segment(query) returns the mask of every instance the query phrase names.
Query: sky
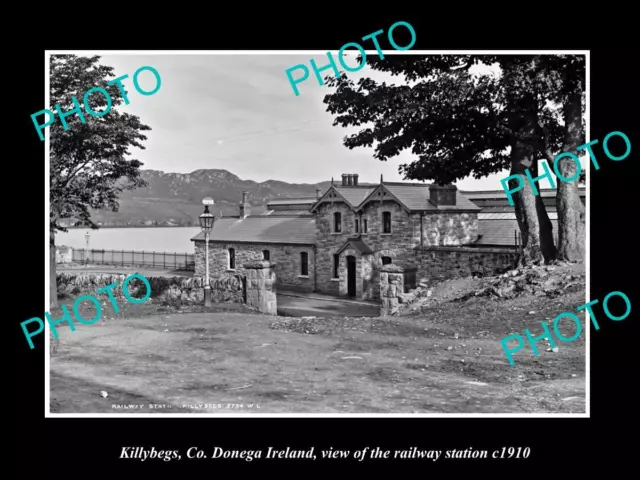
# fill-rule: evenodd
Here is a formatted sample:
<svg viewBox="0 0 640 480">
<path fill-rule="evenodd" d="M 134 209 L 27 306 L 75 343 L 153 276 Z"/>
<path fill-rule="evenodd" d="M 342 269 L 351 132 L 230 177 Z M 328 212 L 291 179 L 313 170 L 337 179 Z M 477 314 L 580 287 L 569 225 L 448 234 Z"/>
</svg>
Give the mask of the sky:
<svg viewBox="0 0 640 480">
<path fill-rule="evenodd" d="M 298 64 L 309 64 L 309 59 L 314 58 L 319 66 L 327 64 L 326 56 L 319 54 L 272 55 L 148 54 L 102 55 L 100 63 L 114 67 L 116 76 L 128 74 L 130 78 L 123 80 L 131 103 L 119 107 L 120 111 L 137 115 L 153 129 L 147 133 L 146 150 L 131 150 L 135 157 L 143 162 L 143 168 L 171 172 L 188 173 L 200 169 L 226 169 L 242 179 L 261 182 L 272 179 L 293 183 L 315 183 L 335 179 L 340 182 L 342 173 L 358 173 L 360 182 L 379 183 L 381 173 L 386 181 L 403 181 L 397 166 L 416 160 L 409 150 L 385 162 L 373 158 L 374 148 L 347 149 L 342 141 L 345 136 L 358 130 L 332 126 L 334 116 L 326 111 L 323 98 L 331 89 L 316 82 L 312 70 L 307 81 L 297 84 L 301 95 L 295 96 L 285 73 L 286 69 Z M 142 96 L 133 88 L 132 77 L 137 69 L 146 65 L 154 67 L 163 79 L 160 89 L 154 95 Z M 500 179 L 509 176 L 506 172 L 481 179 L 466 178 L 456 183 L 460 190 L 501 190 Z M 358 72 L 348 74 L 355 79 L 368 76 L 376 80 L 399 81 L 385 73 L 373 71 L 367 66 Z M 140 73 L 139 81 L 143 90 L 151 90 L 155 85 L 154 75 L 148 71 Z"/>
</svg>

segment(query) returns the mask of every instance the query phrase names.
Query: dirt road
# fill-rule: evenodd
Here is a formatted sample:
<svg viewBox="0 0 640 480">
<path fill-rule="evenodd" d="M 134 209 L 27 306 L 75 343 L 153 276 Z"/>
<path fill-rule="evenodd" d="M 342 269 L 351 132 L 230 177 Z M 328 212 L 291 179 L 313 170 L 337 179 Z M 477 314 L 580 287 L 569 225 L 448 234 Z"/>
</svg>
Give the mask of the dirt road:
<svg viewBox="0 0 640 480">
<path fill-rule="evenodd" d="M 274 413 L 571 413 L 585 412 L 585 338 L 561 345 L 558 353 L 546 352 L 535 358 L 529 348 L 515 355 L 515 368 L 508 365 L 499 341 L 503 336 L 529 328 L 534 332 L 540 321 L 581 304 L 583 291 L 557 299 L 529 298 L 502 303 L 480 298 L 463 304 L 449 303 L 438 305 L 413 317 L 353 319 L 340 318 L 307 320 L 232 312 L 152 315 L 148 317 L 103 320 L 92 326 L 79 326 L 75 332 L 61 331 L 61 342 L 51 360 L 51 403 L 53 412 L 172 413 L 183 411 L 212 413 L 231 412 L 247 414 Z M 112 406 L 137 403 L 143 407 L 127 411 Z M 149 404 L 169 407 L 154 411 Z M 100 397 L 100 391 L 108 392 L 108 398 Z"/>
</svg>

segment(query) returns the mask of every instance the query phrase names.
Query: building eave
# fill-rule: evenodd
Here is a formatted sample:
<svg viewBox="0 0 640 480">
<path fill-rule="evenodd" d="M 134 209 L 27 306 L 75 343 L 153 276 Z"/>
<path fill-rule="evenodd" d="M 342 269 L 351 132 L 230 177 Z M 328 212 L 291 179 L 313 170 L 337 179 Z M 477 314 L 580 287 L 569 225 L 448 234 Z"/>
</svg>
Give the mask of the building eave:
<svg viewBox="0 0 640 480">
<path fill-rule="evenodd" d="M 271 241 L 265 240 L 257 241 L 235 240 L 214 240 L 210 239 L 208 243 L 223 244 L 238 244 L 257 245 L 270 244 L 276 245 L 299 246 L 315 246 L 315 243 L 301 242 L 291 242 Z M 193 243 L 200 242 L 204 244 L 205 240 L 201 238 L 193 238 L 189 241 L 195 242 Z"/>
</svg>

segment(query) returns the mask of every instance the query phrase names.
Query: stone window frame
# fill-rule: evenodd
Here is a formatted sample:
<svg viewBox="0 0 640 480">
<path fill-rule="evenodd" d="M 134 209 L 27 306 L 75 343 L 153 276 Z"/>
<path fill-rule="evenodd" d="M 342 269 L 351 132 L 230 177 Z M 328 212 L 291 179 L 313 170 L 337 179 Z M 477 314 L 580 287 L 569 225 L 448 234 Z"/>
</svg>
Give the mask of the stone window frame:
<svg viewBox="0 0 640 480">
<path fill-rule="evenodd" d="M 337 234 L 341 234 L 342 232 L 342 213 L 340 212 L 334 212 L 332 216 L 333 220 L 332 221 L 332 233 Z"/>
<path fill-rule="evenodd" d="M 397 260 L 397 251 L 390 249 L 384 249 L 374 252 L 374 260 L 373 264 L 376 266 L 373 268 L 379 269 L 383 267 L 383 257 L 390 257 L 392 261 L 391 260 L 391 264 L 394 264 L 394 260 Z"/>
<path fill-rule="evenodd" d="M 380 257 L 382 265 L 382 266 L 389 265 L 391 265 L 393 260 L 394 259 L 390 256 L 382 256 Z M 388 258 L 388 262 L 384 261 Z"/>
<path fill-rule="evenodd" d="M 393 216 L 391 211 L 386 210 L 381 212 L 382 217 L 381 222 L 382 226 L 382 230 L 381 235 L 392 235 L 393 231 L 392 226 L 392 220 Z M 385 214 L 388 214 L 389 218 L 388 227 L 389 225 L 389 232 L 385 231 Z"/>
<path fill-rule="evenodd" d="M 236 253 L 235 248 L 229 248 L 227 249 L 228 257 L 228 270 L 236 271 Z"/>
<path fill-rule="evenodd" d="M 360 229 L 359 227 L 360 221 L 359 217 L 357 216 L 355 216 L 354 223 L 354 233 L 358 234 Z"/>
<path fill-rule="evenodd" d="M 271 261 L 270 260 L 270 251 L 267 249 L 266 249 L 262 251 L 263 256 L 263 260 Z"/>
<path fill-rule="evenodd" d="M 361 226 L 362 226 L 360 234 L 363 235 L 368 235 L 368 216 L 369 215 L 364 214 L 360 215 L 361 221 Z"/>
<path fill-rule="evenodd" d="M 300 251 L 300 274 L 297 276 L 300 278 L 309 278 L 309 257 L 308 252 L 304 251 Z"/>
<path fill-rule="evenodd" d="M 333 256 L 333 263 L 332 276 L 331 280 L 335 281 L 339 280 L 340 274 L 339 275 L 340 259 L 340 255 L 334 253 Z"/>
</svg>

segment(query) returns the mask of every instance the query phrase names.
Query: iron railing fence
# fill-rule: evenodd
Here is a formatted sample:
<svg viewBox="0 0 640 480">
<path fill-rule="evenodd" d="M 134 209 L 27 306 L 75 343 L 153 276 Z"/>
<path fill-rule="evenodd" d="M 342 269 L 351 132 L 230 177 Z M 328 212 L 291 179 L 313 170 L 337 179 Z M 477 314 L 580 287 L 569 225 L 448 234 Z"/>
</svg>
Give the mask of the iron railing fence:
<svg viewBox="0 0 640 480">
<path fill-rule="evenodd" d="M 180 269 L 189 270 L 195 270 L 195 255 L 186 253 L 124 250 L 98 250 L 74 249 L 72 261 L 76 263 L 133 266 L 144 266 Z"/>
</svg>

